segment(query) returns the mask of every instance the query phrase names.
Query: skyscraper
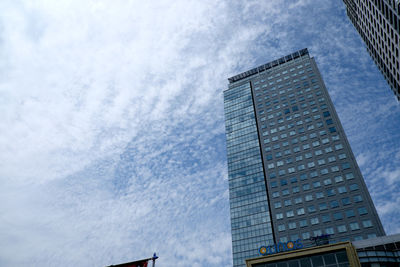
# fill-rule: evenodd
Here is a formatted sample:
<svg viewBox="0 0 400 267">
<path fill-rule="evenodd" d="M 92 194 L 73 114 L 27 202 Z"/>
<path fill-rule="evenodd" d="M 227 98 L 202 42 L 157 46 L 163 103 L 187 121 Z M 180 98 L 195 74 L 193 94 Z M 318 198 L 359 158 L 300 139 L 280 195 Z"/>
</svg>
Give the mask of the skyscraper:
<svg viewBox="0 0 400 267">
<path fill-rule="evenodd" d="M 399 64 L 400 60 L 399 51 L 400 47 L 399 43 L 400 35 L 400 0 L 343 0 L 347 7 L 347 14 L 354 26 L 357 30 L 364 41 L 368 51 L 388 83 L 392 89 L 398 100 L 400 100 L 400 71 Z"/>
<path fill-rule="evenodd" d="M 310 58 L 307 48 L 230 78 L 228 89 L 224 91 L 231 220 L 233 259 L 234 267 L 244 266 L 244 259 L 259 256 L 258 247 L 280 242 L 302 239 L 306 245 L 310 238 L 329 233 L 332 242 L 344 240 L 359 240 L 384 235 L 384 231 L 338 117 L 329 96 L 314 59 Z"/>
</svg>

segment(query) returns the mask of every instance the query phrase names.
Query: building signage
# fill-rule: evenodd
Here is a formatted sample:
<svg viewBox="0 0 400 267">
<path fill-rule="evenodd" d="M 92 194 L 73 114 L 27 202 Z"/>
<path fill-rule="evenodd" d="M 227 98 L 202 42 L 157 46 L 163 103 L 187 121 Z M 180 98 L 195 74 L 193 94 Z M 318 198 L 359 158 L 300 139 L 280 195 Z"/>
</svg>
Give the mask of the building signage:
<svg viewBox="0 0 400 267">
<path fill-rule="evenodd" d="M 303 248 L 303 243 L 302 245 L 301 239 L 299 239 L 295 241 L 281 242 L 280 242 L 276 244 L 268 246 L 261 246 L 259 249 L 259 253 L 264 256 L 277 253 L 294 250 Z"/>
</svg>

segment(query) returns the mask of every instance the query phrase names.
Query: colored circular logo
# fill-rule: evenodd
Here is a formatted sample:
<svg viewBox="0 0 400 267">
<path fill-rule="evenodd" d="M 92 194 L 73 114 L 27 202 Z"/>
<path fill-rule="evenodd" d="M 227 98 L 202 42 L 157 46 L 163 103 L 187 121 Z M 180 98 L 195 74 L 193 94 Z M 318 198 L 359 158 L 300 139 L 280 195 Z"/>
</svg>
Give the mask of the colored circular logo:
<svg viewBox="0 0 400 267">
<path fill-rule="evenodd" d="M 264 246 L 263 246 L 259 248 L 259 251 L 261 255 L 265 255 L 267 252 L 267 248 Z"/>
<path fill-rule="evenodd" d="M 290 241 L 286 244 L 286 245 L 288 249 L 294 249 L 294 243 Z"/>
</svg>

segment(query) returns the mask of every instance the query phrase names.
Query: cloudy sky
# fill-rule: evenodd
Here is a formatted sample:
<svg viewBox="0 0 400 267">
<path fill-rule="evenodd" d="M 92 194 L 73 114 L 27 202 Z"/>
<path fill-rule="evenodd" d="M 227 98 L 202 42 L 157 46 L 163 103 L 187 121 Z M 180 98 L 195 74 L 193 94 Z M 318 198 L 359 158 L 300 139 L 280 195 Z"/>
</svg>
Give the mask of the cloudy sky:
<svg viewBox="0 0 400 267">
<path fill-rule="evenodd" d="M 150 257 L 155 250 L 160 257 L 156 265 L 160 267 L 181 266 L 228 266 L 232 264 L 223 105 L 222 91 L 227 87 L 228 77 L 306 47 L 316 59 L 377 208 L 387 233 L 400 233 L 400 105 L 370 58 L 361 40 L 346 16 L 343 1 L 321 0 L 231 1 L 227 0 L 87 1 L 72 0 L 58 1 L 40 0 L 34 1 L 2 0 L 0 7 L 0 266 L 104 266 Z"/>
</svg>

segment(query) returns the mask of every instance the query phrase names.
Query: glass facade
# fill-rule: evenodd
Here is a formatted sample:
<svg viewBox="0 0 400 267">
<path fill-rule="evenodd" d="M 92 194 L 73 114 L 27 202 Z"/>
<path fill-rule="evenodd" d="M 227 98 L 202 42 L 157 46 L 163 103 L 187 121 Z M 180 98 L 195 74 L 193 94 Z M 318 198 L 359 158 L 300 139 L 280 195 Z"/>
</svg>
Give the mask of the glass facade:
<svg viewBox="0 0 400 267">
<path fill-rule="evenodd" d="M 243 266 L 245 259 L 257 256 L 258 248 L 266 242 L 272 241 L 272 233 L 263 168 L 253 104 L 252 94 L 249 82 L 224 92 L 224 97 L 226 124 L 226 130 L 228 161 L 230 199 L 233 260 L 234 266 Z"/>
<path fill-rule="evenodd" d="M 258 255 L 257 249 L 262 245 L 268 245 L 278 242 L 286 242 L 294 237 L 301 237 L 305 246 L 313 244 L 310 238 L 329 233 L 331 242 L 362 239 L 384 235 L 384 231 L 344 132 L 315 62 L 310 56 L 306 48 L 292 54 L 230 78 L 228 88 L 224 93 L 231 215 L 234 266 L 244 266 L 244 260 Z"/>
</svg>

